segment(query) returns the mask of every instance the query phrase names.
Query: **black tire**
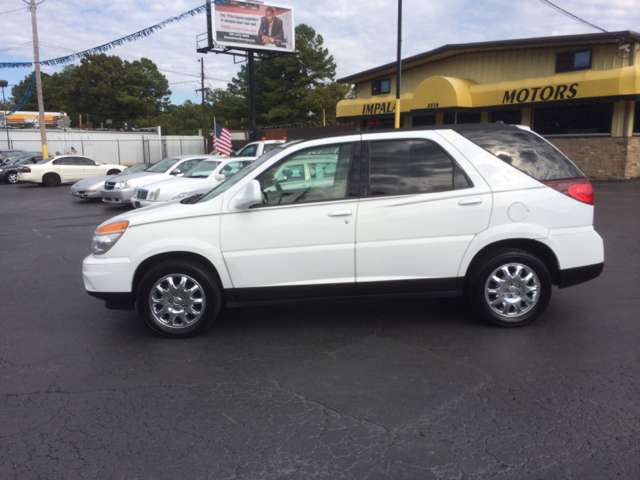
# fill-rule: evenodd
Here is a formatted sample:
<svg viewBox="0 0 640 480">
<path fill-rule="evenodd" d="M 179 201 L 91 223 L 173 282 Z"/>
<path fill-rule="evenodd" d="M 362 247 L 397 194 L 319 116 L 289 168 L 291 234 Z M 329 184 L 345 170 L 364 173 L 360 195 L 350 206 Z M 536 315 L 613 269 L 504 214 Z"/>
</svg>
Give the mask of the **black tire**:
<svg viewBox="0 0 640 480">
<path fill-rule="evenodd" d="M 116 175 L 120 173 L 121 173 L 121 171 L 116 169 L 112 169 L 107 172 L 107 175 Z"/>
<path fill-rule="evenodd" d="M 515 327 L 530 323 L 542 314 L 550 301 L 552 288 L 551 276 L 545 264 L 536 256 L 524 250 L 513 248 L 497 250 L 483 257 L 474 267 L 470 274 L 466 295 L 477 315 L 498 326 Z"/>
<path fill-rule="evenodd" d="M 184 259 L 177 259 L 163 261 L 148 271 L 141 280 L 137 292 L 137 310 L 150 328 L 164 336 L 178 338 L 193 336 L 203 332 L 211 326 L 219 315 L 222 303 L 222 294 L 219 284 L 210 272 L 195 262 Z"/>
<path fill-rule="evenodd" d="M 5 174 L 5 176 L 4 181 L 7 183 L 14 184 L 18 183 L 18 173 L 14 171 L 11 171 Z"/>
<path fill-rule="evenodd" d="M 56 186 L 60 184 L 60 178 L 57 174 L 53 173 L 49 173 L 45 175 L 44 176 L 42 181 L 43 185 L 50 187 Z"/>
</svg>

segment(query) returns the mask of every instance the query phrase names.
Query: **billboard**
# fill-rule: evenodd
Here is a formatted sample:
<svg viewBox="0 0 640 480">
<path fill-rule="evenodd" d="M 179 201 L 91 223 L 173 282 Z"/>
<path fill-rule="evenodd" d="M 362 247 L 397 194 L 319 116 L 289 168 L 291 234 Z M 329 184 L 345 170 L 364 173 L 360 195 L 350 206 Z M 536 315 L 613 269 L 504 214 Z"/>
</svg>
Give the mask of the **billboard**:
<svg viewBox="0 0 640 480">
<path fill-rule="evenodd" d="M 212 15 L 212 29 L 214 42 L 221 46 L 276 51 L 287 51 L 291 52 L 295 50 L 295 42 L 293 9 L 287 6 L 236 0 L 222 0 L 214 3 L 214 15 Z"/>
</svg>

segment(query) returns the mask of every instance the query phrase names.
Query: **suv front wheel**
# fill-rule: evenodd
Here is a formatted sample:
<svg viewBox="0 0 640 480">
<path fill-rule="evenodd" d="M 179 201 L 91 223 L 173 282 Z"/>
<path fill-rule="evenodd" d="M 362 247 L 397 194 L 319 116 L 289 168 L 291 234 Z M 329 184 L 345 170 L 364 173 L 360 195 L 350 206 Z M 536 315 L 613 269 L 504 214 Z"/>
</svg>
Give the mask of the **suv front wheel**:
<svg viewBox="0 0 640 480">
<path fill-rule="evenodd" d="M 467 296 L 476 313 L 490 322 L 502 326 L 520 326 L 531 322 L 541 315 L 546 308 L 550 300 L 552 286 L 551 277 L 545 264 L 536 256 L 524 250 L 512 248 L 498 250 L 482 258 L 472 271 L 467 291 Z"/>
<path fill-rule="evenodd" d="M 212 325 L 219 313 L 222 303 L 221 289 L 212 275 L 196 263 L 188 260 L 177 259 L 163 261 L 148 271 L 141 280 L 137 293 L 137 309 L 147 324 L 154 330 L 163 335 L 171 337 L 187 337 L 201 333 Z"/>
</svg>

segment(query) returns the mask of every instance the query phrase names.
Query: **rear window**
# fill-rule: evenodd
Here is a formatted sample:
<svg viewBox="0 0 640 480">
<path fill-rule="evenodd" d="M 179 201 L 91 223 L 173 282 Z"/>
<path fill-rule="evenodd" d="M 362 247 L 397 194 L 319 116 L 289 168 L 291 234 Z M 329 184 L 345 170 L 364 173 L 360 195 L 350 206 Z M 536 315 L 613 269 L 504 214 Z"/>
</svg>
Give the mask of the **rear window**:
<svg viewBox="0 0 640 480">
<path fill-rule="evenodd" d="M 505 162 L 526 174 L 540 181 L 584 177 L 583 173 L 564 155 L 549 143 L 531 132 L 516 127 L 499 129 L 461 128 L 455 130 L 460 134 Z"/>
</svg>

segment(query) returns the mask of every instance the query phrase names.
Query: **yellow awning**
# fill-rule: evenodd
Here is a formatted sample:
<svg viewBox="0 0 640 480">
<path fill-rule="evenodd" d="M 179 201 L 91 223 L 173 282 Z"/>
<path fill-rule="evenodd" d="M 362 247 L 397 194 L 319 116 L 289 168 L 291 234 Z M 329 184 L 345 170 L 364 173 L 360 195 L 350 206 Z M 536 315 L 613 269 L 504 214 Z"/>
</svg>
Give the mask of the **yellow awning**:
<svg viewBox="0 0 640 480">
<path fill-rule="evenodd" d="M 401 113 L 407 113 L 414 111 L 439 111 L 452 108 L 480 108 L 513 105 L 514 109 L 521 105 L 578 99 L 640 95 L 640 65 L 608 70 L 593 70 L 486 84 L 477 84 L 473 81 L 450 77 L 432 76 L 422 81 L 414 92 L 403 94 L 401 98 Z M 395 112 L 395 95 L 385 95 L 366 98 L 343 100 L 337 104 L 337 118 L 375 116 Z"/>
<path fill-rule="evenodd" d="M 610 97 L 640 94 L 640 67 L 624 67 L 619 69 L 605 70 L 593 70 L 570 73 L 558 74 L 551 76 L 470 86 L 470 90 L 474 107 L 479 107 L 511 104 L 515 105 L 527 103 L 602 97 Z"/>
</svg>

